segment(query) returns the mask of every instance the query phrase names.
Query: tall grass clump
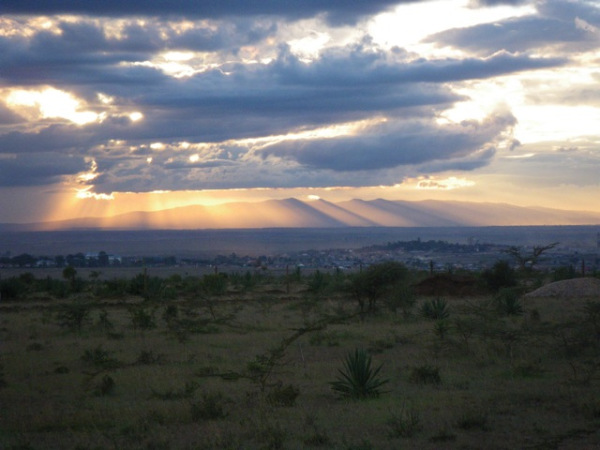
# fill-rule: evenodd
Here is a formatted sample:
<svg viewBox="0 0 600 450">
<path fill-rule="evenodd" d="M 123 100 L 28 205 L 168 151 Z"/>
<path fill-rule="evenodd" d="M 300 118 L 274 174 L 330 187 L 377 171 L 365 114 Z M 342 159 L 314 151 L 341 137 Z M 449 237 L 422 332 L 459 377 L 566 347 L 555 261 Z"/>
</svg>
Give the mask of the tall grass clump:
<svg viewBox="0 0 600 450">
<path fill-rule="evenodd" d="M 377 397 L 383 392 L 379 389 L 390 380 L 378 378 L 382 365 L 375 368 L 372 367 L 372 358 L 362 349 L 355 349 L 355 351 L 349 353 L 344 361 L 343 369 L 338 369 L 339 375 L 337 380 L 330 383 L 333 390 L 345 397 L 359 399 Z"/>
</svg>

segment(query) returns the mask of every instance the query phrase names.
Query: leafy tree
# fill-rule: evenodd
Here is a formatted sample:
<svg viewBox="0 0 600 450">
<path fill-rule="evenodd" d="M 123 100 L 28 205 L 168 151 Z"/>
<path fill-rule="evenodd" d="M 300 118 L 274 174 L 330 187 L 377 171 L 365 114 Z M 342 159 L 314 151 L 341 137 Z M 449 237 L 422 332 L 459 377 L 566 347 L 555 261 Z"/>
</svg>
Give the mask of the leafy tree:
<svg viewBox="0 0 600 450">
<path fill-rule="evenodd" d="M 492 268 L 483 272 L 482 276 L 487 286 L 491 291 L 496 292 L 503 288 L 512 287 L 517 286 L 517 279 L 515 271 L 506 260 L 499 260 L 494 264 Z"/>
<path fill-rule="evenodd" d="M 77 274 L 76 268 L 72 265 L 67 265 L 63 270 L 62 274 L 64 278 L 68 280 L 71 283 L 72 287 L 75 283 L 75 279 Z"/>
<path fill-rule="evenodd" d="M 76 331 L 80 334 L 84 323 L 88 320 L 91 310 L 90 305 L 85 303 L 79 303 L 75 302 L 63 306 L 57 316 L 59 324 L 62 328 L 66 328 L 71 331 Z"/>
<path fill-rule="evenodd" d="M 109 266 L 109 259 L 108 254 L 104 251 L 100 251 L 98 255 L 98 266 L 103 267 Z"/>
<path fill-rule="evenodd" d="M 216 274 L 207 274 L 203 276 L 201 288 L 207 295 L 211 295 L 216 296 L 222 295 L 226 292 L 228 283 L 227 274 L 218 273 Z"/>
<path fill-rule="evenodd" d="M 23 298 L 29 291 L 29 286 L 19 277 L 9 277 L 11 278 L 2 279 L 0 282 L 0 297 L 3 301 L 8 300 L 15 300 Z"/>
<path fill-rule="evenodd" d="M 37 259 L 31 255 L 25 253 L 14 257 L 11 260 L 12 263 L 17 265 L 20 267 L 24 267 L 36 265 Z"/>
<path fill-rule="evenodd" d="M 393 289 L 397 289 L 407 282 L 409 271 L 404 265 L 398 262 L 391 261 L 373 265 L 362 272 L 354 275 L 351 279 L 350 290 L 359 304 L 361 312 L 370 312 L 375 310 L 377 300 L 393 292 Z"/>
</svg>

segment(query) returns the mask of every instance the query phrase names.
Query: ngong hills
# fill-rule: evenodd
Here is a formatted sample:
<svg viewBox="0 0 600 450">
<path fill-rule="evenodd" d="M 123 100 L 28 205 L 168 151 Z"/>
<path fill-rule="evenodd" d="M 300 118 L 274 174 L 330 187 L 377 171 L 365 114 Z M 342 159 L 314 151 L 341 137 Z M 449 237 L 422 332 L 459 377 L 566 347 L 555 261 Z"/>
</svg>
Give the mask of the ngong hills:
<svg viewBox="0 0 600 450">
<path fill-rule="evenodd" d="M 258 202 L 240 202 L 209 206 L 195 205 L 156 211 L 133 212 L 109 217 L 92 217 L 62 221 L 22 224 L 0 224 L 0 229 L 17 231 L 36 230 L 51 230 L 91 228 L 114 229 L 191 229 L 270 228 L 390 227 L 437 227 L 482 226 L 545 225 L 587 225 L 600 223 L 600 212 L 573 211 L 534 207 L 524 207 L 506 204 L 426 200 L 413 202 L 378 199 L 369 201 L 355 200 L 333 203 L 322 199 L 303 202 L 297 199 L 289 199 Z"/>
</svg>

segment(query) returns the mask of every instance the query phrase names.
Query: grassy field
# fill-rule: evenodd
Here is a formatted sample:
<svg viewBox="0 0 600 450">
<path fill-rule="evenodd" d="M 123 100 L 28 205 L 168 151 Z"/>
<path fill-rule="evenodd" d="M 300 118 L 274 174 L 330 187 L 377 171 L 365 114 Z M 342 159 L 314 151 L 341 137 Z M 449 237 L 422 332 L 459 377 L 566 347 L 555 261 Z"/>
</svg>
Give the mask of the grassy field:
<svg viewBox="0 0 600 450">
<path fill-rule="evenodd" d="M 598 303 L 583 299 L 567 309 L 559 299 L 522 299 L 518 309 L 502 308 L 488 296 L 445 298 L 447 316 L 425 317 L 422 305 L 436 299 L 420 298 L 411 310 L 393 312 L 382 303 L 375 313 L 356 315 L 357 303 L 342 291 L 309 292 L 301 281 L 288 285 L 275 279 L 247 290 L 231 285 L 219 296 L 178 295 L 153 301 L 137 296 L 106 297 L 86 291 L 60 299 L 35 298 L 25 301 L 3 303 L 0 307 L 0 449 L 230 449 L 327 448 L 350 449 L 516 449 L 591 449 L 600 447 L 600 309 Z M 380 395 L 363 399 L 341 398 L 332 388 L 346 357 L 357 348 L 368 352 L 383 381 Z"/>
</svg>

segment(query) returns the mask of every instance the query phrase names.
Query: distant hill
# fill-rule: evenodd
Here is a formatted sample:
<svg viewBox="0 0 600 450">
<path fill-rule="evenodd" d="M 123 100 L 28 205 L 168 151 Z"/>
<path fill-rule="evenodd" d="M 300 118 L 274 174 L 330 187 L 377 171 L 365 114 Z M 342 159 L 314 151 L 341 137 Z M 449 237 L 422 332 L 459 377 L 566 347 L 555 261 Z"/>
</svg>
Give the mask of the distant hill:
<svg viewBox="0 0 600 450">
<path fill-rule="evenodd" d="M 151 212 L 134 212 L 103 218 L 94 217 L 61 221 L 26 224 L 1 224 L 0 229 L 18 231 L 84 229 L 196 229 L 245 228 L 324 228 L 347 227 L 429 227 L 474 226 L 563 225 L 591 225 L 600 224 L 600 212 L 570 211 L 536 207 L 526 207 L 504 204 L 424 200 L 415 202 L 378 199 L 369 201 L 355 200 L 333 203 L 321 199 L 305 202 L 291 198 L 282 200 L 272 200 L 253 203 L 241 202 L 210 206 L 195 205 Z"/>
</svg>

